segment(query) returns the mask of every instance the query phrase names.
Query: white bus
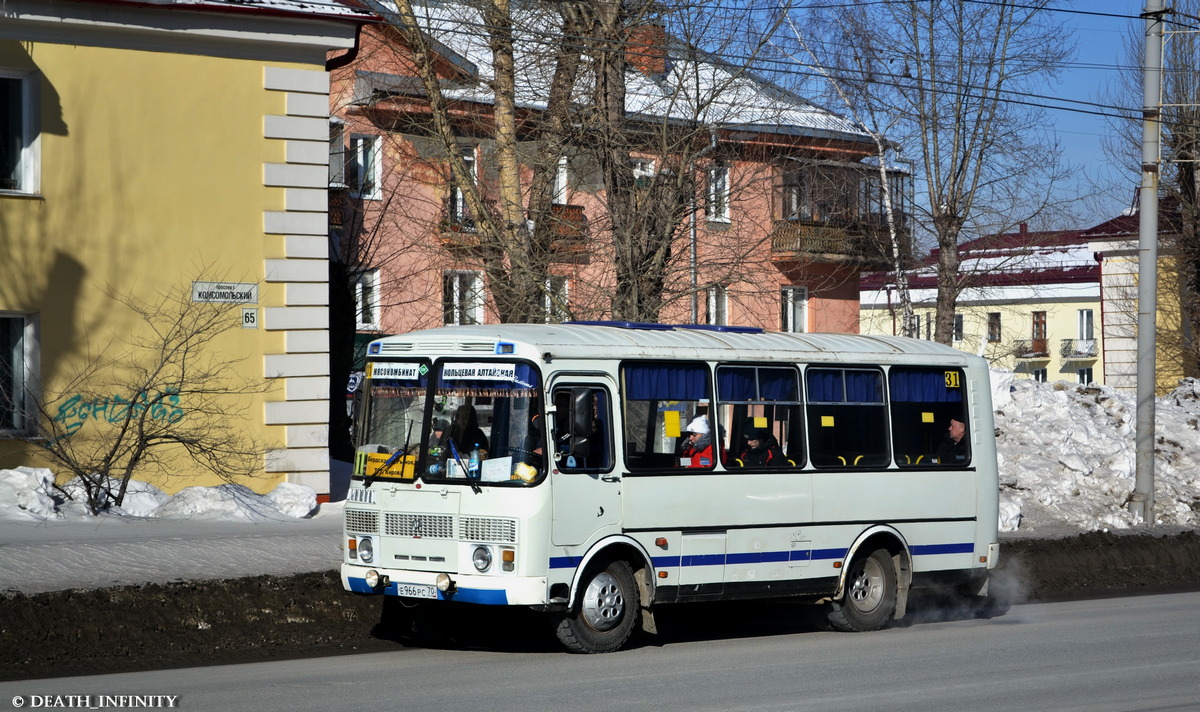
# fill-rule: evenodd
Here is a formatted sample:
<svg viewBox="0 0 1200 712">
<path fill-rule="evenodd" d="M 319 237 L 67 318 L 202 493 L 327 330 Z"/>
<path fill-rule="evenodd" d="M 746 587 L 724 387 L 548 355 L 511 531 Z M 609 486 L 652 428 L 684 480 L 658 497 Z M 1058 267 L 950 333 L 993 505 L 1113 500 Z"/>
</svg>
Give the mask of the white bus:
<svg viewBox="0 0 1200 712">
<path fill-rule="evenodd" d="M 891 337 L 761 332 L 753 328 L 601 323 L 453 326 L 372 341 L 356 419 L 357 455 L 345 512 L 342 582 L 347 591 L 396 597 L 390 601 L 435 606 L 444 601 L 528 607 L 548 613 L 565 648 L 577 652 L 608 652 L 622 647 L 637 626 L 653 633 L 655 606 L 679 602 L 788 597 L 826 605 L 832 627 L 853 632 L 878 629 L 904 614 L 910 588 L 938 587 L 970 595 L 986 595 L 988 572 L 998 563 L 998 483 L 988 368 L 981 358 L 932 342 Z M 946 438 L 952 420 L 967 433 L 957 444 Z"/>
</svg>

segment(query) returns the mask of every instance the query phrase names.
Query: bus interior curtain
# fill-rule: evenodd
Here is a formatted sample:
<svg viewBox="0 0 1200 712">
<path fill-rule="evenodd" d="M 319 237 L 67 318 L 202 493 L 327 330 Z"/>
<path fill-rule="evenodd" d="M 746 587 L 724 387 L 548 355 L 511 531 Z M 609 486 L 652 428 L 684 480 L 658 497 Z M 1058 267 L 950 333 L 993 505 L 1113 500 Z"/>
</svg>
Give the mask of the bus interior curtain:
<svg viewBox="0 0 1200 712">
<path fill-rule="evenodd" d="M 675 364 L 640 364 L 625 366 L 625 383 L 631 400 L 689 401 L 700 400 L 708 397 L 708 369 L 705 365 Z"/>
<path fill-rule="evenodd" d="M 962 402 L 962 388 L 949 388 L 946 384 L 946 377 L 944 371 L 931 371 L 927 370 L 915 371 L 892 369 L 890 376 L 891 398 L 893 402 L 931 403 Z"/>
</svg>

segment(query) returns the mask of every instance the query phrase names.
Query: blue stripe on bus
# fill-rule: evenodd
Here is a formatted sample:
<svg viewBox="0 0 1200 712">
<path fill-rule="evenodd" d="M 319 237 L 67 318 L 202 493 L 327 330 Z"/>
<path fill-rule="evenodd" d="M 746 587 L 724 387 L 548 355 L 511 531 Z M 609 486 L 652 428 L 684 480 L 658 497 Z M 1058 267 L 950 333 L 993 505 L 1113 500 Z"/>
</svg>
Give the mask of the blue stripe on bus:
<svg viewBox="0 0 1200 712">
<path fill-rule="evenodd" d="M 792 561 L 824 561 L 845 559 L 848 553 L 847 548 L 831 548 L 827 549 L 795 550 L 678 556 L 652 557 L 652 564 L 657 569 L 684 567 L 730 565 L 785 562 Z M 915 556 L 970 553 L 974 552 L 974 544 L 970 542 L 911 546 L 911 553 Z M 577 568 L 583 557 L 551 557 L 550 562 L 550 569 Z"/>
<path fill-rule="evenodd" d="M 912 552 L 914 556 L 927 555 L 973 553 L 975 548 L 973 543 L 969 542 L 963 543 L 942 544 L 928 545 L 918 545 L 911 547 Z"/>
</svg>

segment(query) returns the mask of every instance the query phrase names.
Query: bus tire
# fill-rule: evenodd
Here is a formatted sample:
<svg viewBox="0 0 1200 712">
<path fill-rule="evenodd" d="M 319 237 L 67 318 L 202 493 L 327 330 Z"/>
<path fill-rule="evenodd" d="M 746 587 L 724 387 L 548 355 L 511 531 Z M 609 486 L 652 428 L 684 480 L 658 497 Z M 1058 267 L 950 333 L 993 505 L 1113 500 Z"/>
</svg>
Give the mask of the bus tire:
<svg viewBox="0 0 1200 712">
<path fill-rule="evenodd" d="M 588 571 L 581 594 L 579 606 L 559 616 L 556 622 L 556 634 L 561 643 L 571 652 L 589 654 L 611 652 L 620 649 L 630 638 L 640 611 L 639 592 L 629 564 L 624 561 L 611 561 L 604 567 Z"/>
<path fill-rule="evenodd" d="M 847 574 L 843 597 L 831 604 L 828 616 L 829 623 L 837 630 L 848 632 L 863 632 L 881 629 L 890 622 L 894 614 L 897 600 L 896 575 L 889 552 L 883 549 L 877 549 L 865 556 L 859 556 L 854 559 Z"/>
</svg>

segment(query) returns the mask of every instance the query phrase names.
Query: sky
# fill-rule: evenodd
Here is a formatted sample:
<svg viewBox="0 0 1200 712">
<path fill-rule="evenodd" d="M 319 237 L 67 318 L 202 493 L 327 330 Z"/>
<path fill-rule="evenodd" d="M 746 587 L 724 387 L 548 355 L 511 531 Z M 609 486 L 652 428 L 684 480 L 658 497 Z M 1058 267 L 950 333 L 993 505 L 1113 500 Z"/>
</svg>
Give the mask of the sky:
<svg viewBox="0 0 1200 712">
<path fill-rule="evenodd" d="M 1047 101 L 1047 106 L 1068 108 L 1049 108 L 1048 119 L 1067 159 L 1082 168 L 1083 177 L 1107 189 L 1106 195 L 1089 207 L 1085 215 L 1097 217 L 1094 223 L 1070 227 L 1087 228 L 1113 217 L 1132 204 L 1134 191 L 1140 183 L 1140 174 L 1132 166 L 1114 166 L 1103 150 L 1103 143 L 1112 131 L 1105 117 L 1086 112 L 1113 113 L 1112 109 L 1087 104 L 1110 104 L 1104 93 L 1116 89 L 1118 68 L 1127 65 L 1126 38 L 1131 27 L 1140 33 L 1144 27 L 1143 21 L 1137 18 L 1145 4 L 1140 0 L 1078 0 L 1071 5 L 1072 13 L 1062 13 L 1061 17 L 1076 42 L 1076 55 L 1056 85 L 1048 88 L 1047 94 L 1066 101 Z"/>
<path fill-rule="evenodd" d="M 312 488 L 284 483 L 265 496 L 236 485 L 187 488 L 170 497 L 150 485 L 140 485 L 123 509 L 95 517 L 78 505 L 58 501 L 50 494 L 48 469 L 19 468 L 0 471 L 0 588 L 31 593 L 50 590 L 267 574 L 278 575 L 336 569 L 340 564 L 341 503 L 318 505 Z M 993 402 L 996 418 L 1000 498 L 999 524 L 1002 532 L 1050 537 L 1084 531 L 1132 529 L 1140 524 L 1125 506 L 1134 485 L 1135 461 L 1134 427 L 1136 408 L 1132 394 L 1125 397 L 1106 387 L 1013 380 L 1011 372 L 993 372 Z M 1155 488 L 1156 523 L 1164 528 L 1200 528 L 1200 382 L 1190 380 L 1157 401 L 1156 434 L 1160 439 Z"/>
</svg>

